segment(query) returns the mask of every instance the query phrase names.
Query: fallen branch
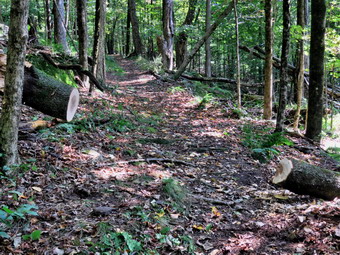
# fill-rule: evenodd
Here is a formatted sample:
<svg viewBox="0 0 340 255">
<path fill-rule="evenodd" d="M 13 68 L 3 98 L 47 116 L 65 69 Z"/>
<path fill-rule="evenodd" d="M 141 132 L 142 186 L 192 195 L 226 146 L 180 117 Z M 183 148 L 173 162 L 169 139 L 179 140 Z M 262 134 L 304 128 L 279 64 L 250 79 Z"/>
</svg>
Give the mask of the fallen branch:
<svg viewBox="0 0 340 255">
<path fill-rule="evenodd" d="M 143 158 L 141 159 L 136 159 L 125 161 L 119 161 L 112 163 L 115 164 L 130 164 L 144 162 L 148 163 L 157 162 L 155 163 L 162 162 L 171 163 L 185 165 L 195 167 L 195 165 L 184 161 L 174 159 L 164 158 Z"/>
<path fill-rule="evenodd" d="M 85 75 L 89 77 L 90 81 L 101 91 L 104 91 L 105 89 L 101 84 L 95 77 L 92 72 L 91 72 L 87 70 L 83 70 L 82 66 L 74 64 L 73 65 L 69 65 L 59 64 L 55 63 L 51 56 L 46 53 L 42 52 L 40 52 L 44 59 L 53 66 L 59 69 L 66 70 L 73 70 L 77 72 Z"/>
</svg>

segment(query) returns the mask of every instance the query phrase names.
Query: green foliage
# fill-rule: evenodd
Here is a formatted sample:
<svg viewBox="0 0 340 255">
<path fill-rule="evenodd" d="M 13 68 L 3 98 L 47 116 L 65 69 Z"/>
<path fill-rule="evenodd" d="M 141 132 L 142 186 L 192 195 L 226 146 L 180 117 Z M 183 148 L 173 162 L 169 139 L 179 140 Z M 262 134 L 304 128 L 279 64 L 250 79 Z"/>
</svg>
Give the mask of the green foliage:
<svg viewBox="0 0 340 255">
<path fill-rule="evenodd" d="M 163 179 L 162 188 L 163 188 L 163 192 L 172 200 L 174 208 L 179 209 L 177 210 L 182 211 L 188 206 L 187 201 L 188 203 L 187 196 L 187 192 L 184 187 L 181 186 L 179 182 L 171 178 L 167 178 L 169 179 Z"/>
<path fill-rule="evenodd" d="M 10 209 L 7 205 L 3 205 L 0 210 L 0 223 L 4 224 L 0 227 L 0 236 L 4 238 L 9 238 L 7 231 L 12 228 L 15 224 L 20 223 L 24 223 L 26 222 L 28 217 L 31 216 L 38 216 L 38 213 L 35 211 L 39 208 L 36 205 L 32 204 L 24 204 L 22 205 L 16 209 Z M 34 234 L 34 238 L 38 235 Z"/>
<path fill-rule="evenodd" d="M 340 147 L 331 147 L 327 149 L 327 153 L 334 159 L 340 163 Z"/>
<path fill-rule="evenodd" d="M 36 230 L 30 233 L 31 234 L 23 235 L 23 240 L 27 240 L 36 241 L 40 239 L 41 233 L 42 231 L 40 230 Z"/>
<path fill-rule="evenodd" d="M 159 56 L 150 61 L 144 58 L 140 57 L 139 56 L 136 60 L 136 62 L 141 69 L 148 71 L 152 71 L 155 73 L 160 73 L 160 74 L 164 73 L 163 67 L 162 60 L 160 56 Z"/>
<path fill-rule="evenodd" d="M 273 158 L 274 156 L 279 154 L 278 150 L 271 147 L 276 146 L 280 146 L 285 145 L 292 146 L 294 143 L 283 135 L 285 134 L 281 132 L 270 133 L 271 128 L 264 129 L 260 131 L 250 124 L 243 125 L 243 139 L 242 144 L 252 150 L 252 154 L 251 154 L 253 158 L 259 160 L 262 164 Z"/>
<path fill-rule="evenodd" d="M 106 70 L 107 72 L 111 72 L 115 74 L 116 75 L 124 75 L 124 70 L 120 67 L 112 56 L 106 56 Z"/>
<path fill-rule="evenodd" d="M 180 86 L 175 86 L 173 87 L 172 87 L 168 89 L 168 92 L 172 94 L 181 93 L 186 91 L 186 89 Z"/>
<path fill-rule="evenodd" d="M 100 254 L 115 254 L 113 255 L 127 254 L 127 253 L 131 254 L 139 252 L 143 249 L 141 242 L 136 240 L 128 233 L 124 231 L 114 231 L 110 225 L 104 222 L 98 223 L 98 229 L 99 241 L 95 243 L 91 242 L 87 243 L 92 246 L 88 249 L 92 252 L 100 252 Z"/>
<path fill-rule="evenodd" d="M 41 70 L 47 74 L 53 77 L 57 80 L 61 82 L 65 83 L 71 86 L 76 86 L 73 72 L 68 70 L 62 70 L 55 67 L 51 65 L 45 60 L 39 56 L 35 55 L 27 55 L 27 60 L 33 64 L 37 69 Z M 59 61 L 62 63 L 66 62 L 67 60 L 60 59 Z"/>
</svg>

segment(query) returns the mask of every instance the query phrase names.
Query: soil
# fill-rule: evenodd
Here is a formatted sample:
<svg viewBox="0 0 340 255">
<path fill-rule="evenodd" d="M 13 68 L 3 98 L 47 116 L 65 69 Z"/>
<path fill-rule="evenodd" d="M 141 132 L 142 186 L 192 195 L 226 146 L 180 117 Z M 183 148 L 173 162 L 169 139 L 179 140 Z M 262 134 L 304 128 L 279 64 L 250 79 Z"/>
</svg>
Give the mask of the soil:
<svg viewBox="0 0 340 255">
<path fill-rule="evenodd" d="M 277 148 L 281 153 L 264 164 L 252 157 L 252 151 L 244 145 L 244 126 L 249 125 L 255 130 L 263 130 L 273 126 L 272 122 L 249 118 L 233 119 L 228 114 L 230 107 L 228 103 L 199 105 L 190 90 L 176 89 L 184 84 L 170 79 L 158 79 L 149 72 L 141 70 L 133 61 L 116 56 L 114 57 L 125 73 L 107 73 L 107 84 L 112 88 L 104 93 L 97 92 L 91 97 L 83 90 L 79 112 L 73 122 L 60 124 L 38 131 L 21 131 L 19 145 L 23 165 L 18 168 L 16 178 L 11 180 L 2 178 L 0 203 L 16 209 L 21 205 L 35 203 L 38 207 L 38 216 L 27 217 L 30 223 L 25 227 L 27 221 L 21 220 L 15 223 L 8 232 L 12 238 L 0 240 L 0 254 L 158 254 L 297 254 L 340 254 L 340 200 L 326 201 L 305 195 L 298 195 L 273 185 L 271 181 L 280 160 L 285 157 L 294 158 L 329 169 L 338 171 L 339 165 L 319 147 L 300 137 L 288 137 L 294 142 L 294 146 L 283 145 Z M 23 121 L 45 118 L 41 113 L 25 107 L 23 111 Z M 41 236 L 38 241 L 23 240 L 22 236 L 34 230 L 41 230 Z M 113 233 L 126 233 L 119 236 L 120 244 L 113 242 Z M 143 252 L 133 247 L 133 240 L 143 245 Z M 9 191 L 16 191 L 19 196 Z"/>
</svg>

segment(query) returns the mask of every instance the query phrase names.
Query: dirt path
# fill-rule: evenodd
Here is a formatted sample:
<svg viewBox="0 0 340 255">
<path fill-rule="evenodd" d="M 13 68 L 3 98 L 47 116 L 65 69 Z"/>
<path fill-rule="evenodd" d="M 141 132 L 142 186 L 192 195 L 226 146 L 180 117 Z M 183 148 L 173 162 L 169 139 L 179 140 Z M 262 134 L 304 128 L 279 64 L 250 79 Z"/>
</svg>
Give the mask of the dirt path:
<svg viewBox="0 0 340 255">
<path fill-rule="evenodd" d="M 180 85 L 161 81 L 146 72 L 140 71 L 132 61 L 116 57 L 121 68 L 126 72 L 122 75 L 108 74 L 108 83 L 116 89 L 93 98 L 83 96 L 80 120 L 41 132 L 21 141 L 21 155 L 26 158 L 37 158 L 35 164 L 40 171 L 28 171 L 18 176 L 16 189 L 35 201 L 39 207 L 40 216 L 31 221 L 31 229 L 39 229 L 43 231 L 39 242 L 21 242 L 15 249 L 7 239 L 0 246 L 0 254 L 8 254 L 9 250 L 15 254 L 77 254 L 134 254 L 336 254 L 339 249 L 339 200 L 325 203 L 278 189 L 270 184 L 270 179 L 277 164 L 277 159 L 264 165 L 252 158 L 249 150 L 240 143 L 243 138 L 242 127 L 251 121 L 226 118 L 225 108 L 211 104 L 201 109 L 190 92 L 179 88 Z M 297 154 L 296 150 L 283 146 L 283 156 L 297 156 L 306 160 L 315 160 L 320 152 L 316 151 L 312 156 Z M 265 127 L 269 124 L 259 121 L 256 125 Z M 8 203 L 8 197 L 2 196 L 2 202 Z M 324 159 L 318 163 L 326 164 Z"/>
</svg>

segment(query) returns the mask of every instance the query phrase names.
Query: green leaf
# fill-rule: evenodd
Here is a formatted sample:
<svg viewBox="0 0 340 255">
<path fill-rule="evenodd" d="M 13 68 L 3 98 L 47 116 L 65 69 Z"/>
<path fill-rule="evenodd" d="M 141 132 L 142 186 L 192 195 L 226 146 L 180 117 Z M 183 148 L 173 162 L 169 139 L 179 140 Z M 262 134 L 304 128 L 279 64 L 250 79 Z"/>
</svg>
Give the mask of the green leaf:
<svg viewBox="0 0 340 255">
<path fill-rule="evenodd" d="M 3 238 L 10 238 L 10 236 L 5 232 L 0 232 L 0 237 Z"/>
<path fill-rule="evenodd" d="M 167 227 L 163 227 L 160 231 L 161 234 L 165 235 L 170 231 L 170 227 L 166 226 Z"/>
<path fill-rule="evenodd" d="M 39 240 L 41 235 L 42 230 L 41 232 L 41 230 L 36 230 L 32 232 L 31 235 L 31 239 L 32 241 Z"/>
</svg>

